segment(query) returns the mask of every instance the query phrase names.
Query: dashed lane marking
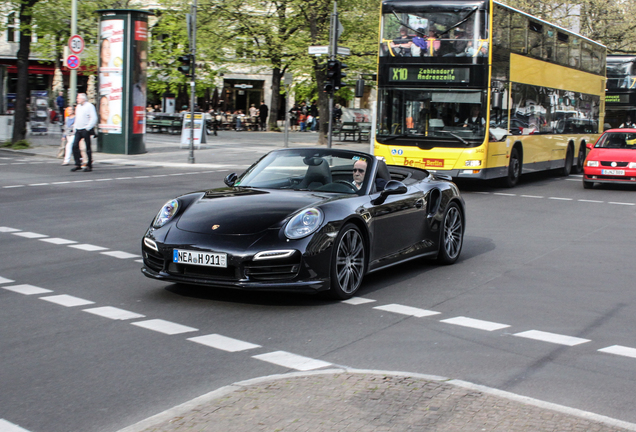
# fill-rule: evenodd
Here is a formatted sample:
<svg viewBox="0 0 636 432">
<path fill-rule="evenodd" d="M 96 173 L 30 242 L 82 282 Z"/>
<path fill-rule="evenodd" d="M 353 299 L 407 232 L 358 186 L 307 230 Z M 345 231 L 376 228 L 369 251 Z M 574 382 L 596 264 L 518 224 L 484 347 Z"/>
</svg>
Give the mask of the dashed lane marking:
<svg viewBox="0 0 636 432">
<path fill-rule="evenodd" d="M 520 195 L 509 193 L 489 192 L 481 191 L 479 192 L 465 192 L 464 195 L 473 194 L 492 195 L 512 197 L 516 197 L 536 199 L 547 199 L 543 196 L 531 195 Z M 594 203 L 605 204 L 606 202 L 601 200 L 583 199 L 578 199 L 563 197 L 547 197 L 548 200 L 561 201 L 574 201 L 584 203 Z M 617 205 L 632 206 L 636 206 L 636 203 L 622 202 L 608 202 L 607 204 Z"/>
<path fill-rule="evenodd" d="M 615 205 L 619 205 L 632 206 L 636 205 L 635 203 L 616 202 L 610 202 L 607 204 Z"/>
<path fill-rule="evenodd" d="M 510 325 L 492 322 L 470 318 L 462 316 L 457 317 L 443 320 L 439 321 L 441 322 L 456 325 L 478 329 L 488 331 L 493 331 L 502 329 L 510 327 Z"/>
<path fill-rule="evenodd" d="M 57 304 L 62 306 L 69 307 L 82 306 L 90 304 L 94 304 L 94 302 L 89 300 L 82 299 L 71 295 L 61 294 L 63 295 L 58 295 L 46 297 L 40 297 L 40 299 Z"/>
<path fill-rule="evenodd" d="M 604 348 L 597 350 L 600 352 L 608 353 L 627 357 L 636 358 L 636 349 L 618 345 L 614 345 L 609 347 Z"/>
<path fill-rule="evenodd" d="M 164 320 L 160 319 L 151 319 L 153 320 L 142 321 L 131 323 L 133 325 L 166 334 L 171 335 L 184 333 L 198 331 L 198 329 Z"/>
<path fill-rule="evenodd" d="M 418 317 L 423 317 L 440 314 L 440 312 L 432 311 L 413 307 L 396 304 L 390 304 L 388 305 L 378 306 L 373 308 L 376 309 L 396 313 L 406 315 Z"/>
<path fill-rule="evenodd" d="M 342 303 L 344 303 L 352 305 L 359 305 L 374 302 L 376 302 L 376 300 L 360 297 L 352 297 L 352 298 L 342 301 Z"/>
<path fill-rule="evenodd" d="M 5 420 L 4 419 L 0 419 L 0 432 L 29 432 L 28 430 L 21 427 Z"/>
<path fill-rule="evenodd" d="M 250 343 L 217 334 L 211 334 L 209 335 L 200 336 L 187 339 L 187 340 L 207 346 L 228 352 L 237 352 L 262 347 L 259 345 Z"/>
<path fill-rule="evenodd" d="M 253 358 L 264 361 L 281 366 L 301 371 L 308 371 L 330 366 L 331 366 L 331 363 L 326 362 L 298 355 L 283 351 L 276 351 L 268 353 L 253 356 Z"/>
<path fill-rule="evenodd" d="M 521 195 L 521 197 L 528 198 L 543 199 L 544 197 L 545 196 L 528 195 Z"/>
<path fill-rule="evenodd" d="M 16 281 L 9 279 L 2 277 L 0 277 L 0 284 L 7 283 L 11 283 Z"/>
<path fill-rule="evenodd" d="M 19 284 L 21 285 L 7 286 L 3 286 L 4 289 L 25 295 L 35 295 L 53 292 L 52 290 L 47 289 L 27 284 Z"/>
<path fill-rule="evenodd" d="M 101 252 L 101 254 L 114 257 L 120 259 L 140 258 L 140 255 L 131 254 L 126 252 L 120 251 L 111 251 L 107 252 Z"/>
<path fill-rule="evenodd" d="M 65 245 L 78 243 L 76 241 L 60 238 L 43 238 L 38 240 L 52 244 L 61 245 Z"/>
<path fill-rule="evenodd" d="M 67 246 L 69 247 L 86 251 L 102 251 L 107 250 L 109 249 L 104 247 L 88 244 L 79 244 L 75 245 L 71 245 Z"/>
<path fill-rule="evenodd" d="M 13 228 L 2 226 L 4 227 L 0 227 L 0 232 L 9 233 L 20 232 L 21 230 Z"/>
<path fill-rule="evenodd" d="M 14 232 L 13 235 L 31 239 L 38 239 L 48 237 L 47 235 L 31 232 Z"/>
<path fill-rule="evenodd" d="M 114 320 L 127 320 L 131 319 L 144 318 L 145 315 L 140 314 L 114 307 L 108 306 L 99 307 L 82 310 L 86 312 Z"/>
<path fill-rule="evenodd" d="M 524 332 L 513 334 L 516 336 L 530 339 L 564 345 L 569 346 L 573 346 L 585 343 L 591 340 L 581 338 L 547 332 L 535 330 L 530 330 Z"/>
<path fill-rule="evenodd" d="M 548 197 L 549 200 L 567 201 L 573 201 L 573 199 L 572 198 L 556 197 Z"/>
</svg>

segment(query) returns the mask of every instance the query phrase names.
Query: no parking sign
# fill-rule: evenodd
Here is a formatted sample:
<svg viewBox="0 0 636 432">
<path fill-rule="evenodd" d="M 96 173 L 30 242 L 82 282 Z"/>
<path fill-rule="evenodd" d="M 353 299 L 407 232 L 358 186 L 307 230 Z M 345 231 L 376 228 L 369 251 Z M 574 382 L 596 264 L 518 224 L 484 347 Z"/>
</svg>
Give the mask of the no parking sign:
<svg viewBox="0 0 636 432">
<path fill-rule="evenodd" d="M 67 57 L 65 62 L 67 67 L 70 69 L 76 69 L 80 66 L 81 62 L 80 58 L 76 55 L 72 54 Z"/>
</svg>

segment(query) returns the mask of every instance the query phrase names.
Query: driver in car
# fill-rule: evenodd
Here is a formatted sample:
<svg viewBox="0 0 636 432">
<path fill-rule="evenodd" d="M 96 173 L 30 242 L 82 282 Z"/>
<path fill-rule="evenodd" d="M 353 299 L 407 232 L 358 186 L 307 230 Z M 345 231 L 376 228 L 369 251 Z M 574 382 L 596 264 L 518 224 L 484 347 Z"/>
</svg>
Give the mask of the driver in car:
<svg viewBox="0 0 636 432">
<path fill-rule="evenodd" d="M 353 170 L 353 184 L 359 191 L 361 188 L 364 180 L 367 167 L 367 162 L 362 160 L 358 160 L 354 163 Z"/>
</svg>

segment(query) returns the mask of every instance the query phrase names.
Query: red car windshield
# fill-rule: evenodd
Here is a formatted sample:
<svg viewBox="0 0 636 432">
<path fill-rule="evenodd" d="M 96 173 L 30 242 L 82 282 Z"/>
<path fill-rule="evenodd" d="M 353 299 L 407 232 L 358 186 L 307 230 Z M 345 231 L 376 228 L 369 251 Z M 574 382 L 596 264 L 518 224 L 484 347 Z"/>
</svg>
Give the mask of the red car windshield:
<svg viewBox="0 0 636 432">
<path fill-rule="evenodd" d="M 624 132 L 626 133 L 611 132 L 603 135 L 599 140 L 595 147 L 600 148 L 630 149 L 636 149 L 636 133 Z"/>
</svg>

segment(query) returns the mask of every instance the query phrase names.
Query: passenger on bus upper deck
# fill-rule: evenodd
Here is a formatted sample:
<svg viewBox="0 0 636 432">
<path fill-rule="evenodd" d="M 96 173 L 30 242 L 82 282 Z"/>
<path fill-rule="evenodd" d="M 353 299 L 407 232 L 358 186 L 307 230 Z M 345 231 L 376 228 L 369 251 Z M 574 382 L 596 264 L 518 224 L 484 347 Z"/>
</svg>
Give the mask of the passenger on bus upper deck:
<svg viewBox="0 0 636 432">
<path fill-rule="evenodd" d="M 402 26 L 399 31 L 401 35 L 396 39 L 390 42 L 390 46 L 398 51 L 396 54 L 407 57 L 411 57 L 411 48 L 413 44 L 412 39 L 408 34 L 408 30 L 406 27 Z"/>
</svg>

